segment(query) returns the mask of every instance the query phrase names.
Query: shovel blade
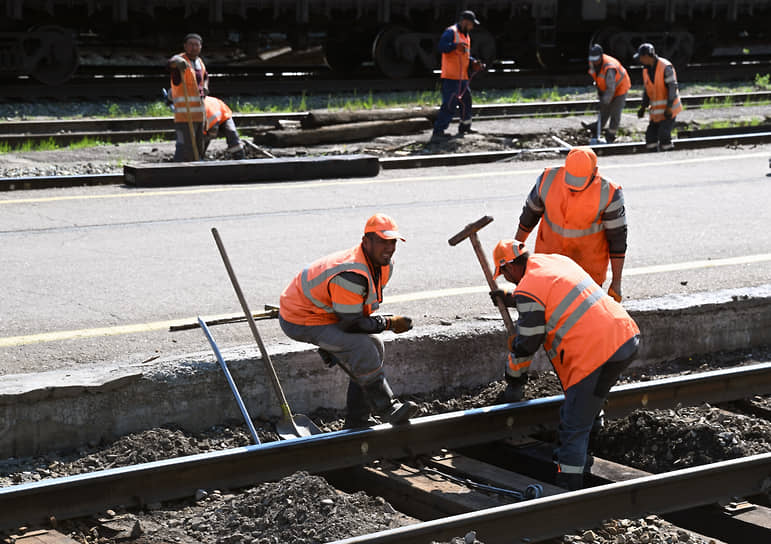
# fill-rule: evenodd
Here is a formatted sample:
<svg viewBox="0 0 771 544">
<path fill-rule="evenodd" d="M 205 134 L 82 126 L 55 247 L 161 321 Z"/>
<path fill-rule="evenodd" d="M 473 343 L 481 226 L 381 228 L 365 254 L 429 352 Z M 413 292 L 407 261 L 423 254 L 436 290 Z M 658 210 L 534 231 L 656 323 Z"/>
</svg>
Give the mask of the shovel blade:
<svg viewBox="0 0 771 544">
<path fill-rule="evenodd" d="M 276 431 L 282 439 L 286 440 L 314 435 L 324 433 L 308 417 L 302 414 L 295 414 L 291 420 L 283 418 L 276 423 Z"/>
</svg>

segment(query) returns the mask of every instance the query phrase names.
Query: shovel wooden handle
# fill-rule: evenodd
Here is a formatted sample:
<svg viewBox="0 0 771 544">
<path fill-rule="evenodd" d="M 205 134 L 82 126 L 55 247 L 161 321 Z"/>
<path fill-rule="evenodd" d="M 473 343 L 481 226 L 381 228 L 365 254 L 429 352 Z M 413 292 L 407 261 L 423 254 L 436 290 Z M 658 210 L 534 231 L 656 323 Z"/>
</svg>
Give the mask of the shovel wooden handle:
<svg viewBox="0 0 771 544">
<path fill-rule="evenodd" d="M 494 291 L 499 289 L 496 281 L 493 276 L 491 266 L 482 247 L 476 231 L 468 236 L 469 237 L 491 291 Z M 514 324 L 507 308 L 502 300 L 498 299 L 496 304 L 499 310 L 509 335 L 514 335 L 516 331 Z"/>
<path fill-rule="evenodd" d="M 240 286 L 222 241 L 216 228 L 211 228 L 212 233 L 238 299 L 255 340 L 259 347 L 266 370 L 281 405 L 282 414 L 282 418 L 292 425 L 294 431 L 300 437 L 300 433 L 293 420 L 291 411 L 266 347 L 263 342 L 258 330 L 256 324 Z"/>
<path fill-rule="evenodd" d="M 179 69 L 186 103 L 186 118 L 193 151 L 193 155 L 196 162 L 200 160 L 198 146 L 192 119 L 192 114 L 190 111 L 190 99 L 187 87 L 185 83 L 185 69 Z"/>
</svg>

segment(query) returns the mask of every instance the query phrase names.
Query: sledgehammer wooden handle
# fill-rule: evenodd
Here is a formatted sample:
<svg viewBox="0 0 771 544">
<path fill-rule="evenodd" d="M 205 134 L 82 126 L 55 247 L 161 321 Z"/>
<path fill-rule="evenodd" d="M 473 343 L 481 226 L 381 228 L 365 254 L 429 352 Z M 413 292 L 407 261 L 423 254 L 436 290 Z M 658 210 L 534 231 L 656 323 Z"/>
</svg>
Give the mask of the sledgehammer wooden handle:
<svg viewBox="0 0 771 544">
<path fill-rule="evenodd" d="M 482 247 L 477 234 L 479 230 L 493 221 L 493 217 L 489 216 L 484 217 L 468 225 L 460 232 L 447 241 L 452 246 L 456 245 L 466 238 L 470 240 L 491 291 L 499 290 L 496 280 L 493 277 L 492 268 Z M 498 299 L 496 304 L 499 310 L 509 335 L 512 335 L 516 333 L 514 325 L 508 310 L 502 300 Z"/>
</svg>

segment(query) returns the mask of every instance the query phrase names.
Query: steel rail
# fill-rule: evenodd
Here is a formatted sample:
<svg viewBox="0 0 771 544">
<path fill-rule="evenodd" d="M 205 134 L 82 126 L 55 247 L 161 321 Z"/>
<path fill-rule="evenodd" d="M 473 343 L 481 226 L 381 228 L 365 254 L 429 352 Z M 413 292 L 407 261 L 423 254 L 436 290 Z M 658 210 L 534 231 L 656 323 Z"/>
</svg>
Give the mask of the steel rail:
<svg viewBox="0 0 771 544">
<path fill-rule="evenodd" d="M 441 448 L 456 448 L 520 436 L 556 424 L 563 397 L 559 395 L 525 402 L 501 405 L 413 419 L 410 424 L 395 426 L 386 424 L 366 429 L 335 432 L 281 442 L 275 442 L 203 454 L 0 488 L 0 529 L 16 527 L 21 523 L 42 523 L 52 515 L 59 519 L 68 519 L 91 514 L 116 505 L 134 506 L 192 496 L 198 488 L 239 488 L 265 481 L 276 480 L 300 470 L 316 473 L 362 465 L 381 458 L 399 459 L 434 452 Z M 674 406 L 734 400 L 768 392 L 771 388 L 771 362 L 734 369 L 715 371 L 617 387 L 611 391 L 606 412 L 609 417 L 617 417 L 639 408 L 670 408 Z"/>
<path fill-rule="evenodd" d="M 771 452 L 745 458 L 720 462 L 591 488 L 440 519 L 372 534 L 340 540 L 334 544 L 423 544 L 430 541 L 447 541 L 475 530 L 478 539 L 489 544 L 508 544 L 518 542 L 535 542 L 559 536 L 573 529 L 599 525 L 603 520 L 621 517 L 637 517 L 651 513 L 666 513 L 708 504 L 736 496 L 756 495 L 771 490 Z"/>
<path fill-rule="evenodd" d="M 0 124 L 0 141 L 15 144 L 28 140 L 92 137 L 96 138 L 108 133 L 112 141 L 127 141 L 133 131 L 143 138 L 148 138 L 154 135 L 173 135 L 172 115 L 168 117 L 150 117 L 103 119 L 44 120 L 36 121 L 11 121 Z M 524 117 L 539 114 L 562 114 L 587 112 L 594 113 L 597 109 L 597 100 L 567 100 L 563 101 L 539 101 L 520 103 L 474 105 L 473 112 L 477 119 L 490 118 Z M 697 106 L 707 103 L 719 104 L 729 102 L 734 105 L 750 105 L 754 102 L 771 102 L 771 90 L 748 93 L 719 93 L 681 96 L 681 102 L 686 106 Z M 281 121 L 301 121 L 309 116 L 310 111 L 303 112 L 234 114 L 233 119 L 240 130 L 263 126 L 274 126 Z M 641 97 L 627 98 L 626 103 L 629 108 L 640 106 Z M 431 110 L 437 112 L 438 106 Z"/>
</svg>

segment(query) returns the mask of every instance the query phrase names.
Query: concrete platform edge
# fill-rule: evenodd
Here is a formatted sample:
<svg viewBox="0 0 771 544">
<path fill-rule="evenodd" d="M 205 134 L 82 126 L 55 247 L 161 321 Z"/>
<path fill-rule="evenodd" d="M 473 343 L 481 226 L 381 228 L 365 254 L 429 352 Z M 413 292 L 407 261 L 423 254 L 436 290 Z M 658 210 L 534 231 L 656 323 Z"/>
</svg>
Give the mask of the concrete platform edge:
<svg viewBox="0 0 771 544">
<path fill-rule="evenodd" d="M 175 425 L 195 432 L 240 416 L 223 375 L 202 337 L 202 352 L 142 364 L 81 367 L 38 374 L 5 375 L 0 386 L 0 458 L 24 456 L 46 451 L 72 448 L 163 425 Z M 651 365 L 661 361 L 710 352 L 742 349 L 771 344 L 771 285 L 683 296 L 671 296 L 625 303 L 642 330 L 643 340 L 638 365 Z M 475 387 L 502 378 L 505 337 L 501 320 L 473 320 L 445 326 L 420 327 L 399 337 L 385 332 L 387 376 L 397 394 L 424 393 L 444 388 Z M 347 379 L 341 371 L 324 367 L 314 349 L 302 344 L 271 346 L 271 354 L 293 411 L 305 414 L 324 407 L 343 408 Z M 256 347 L 242 346 L 222 350 L 253 418 L 266 420 L 281 413 L 270 389 Z M 533 365 L 537 370 L 550 367 L 541 349 Z"/>
</svg>

